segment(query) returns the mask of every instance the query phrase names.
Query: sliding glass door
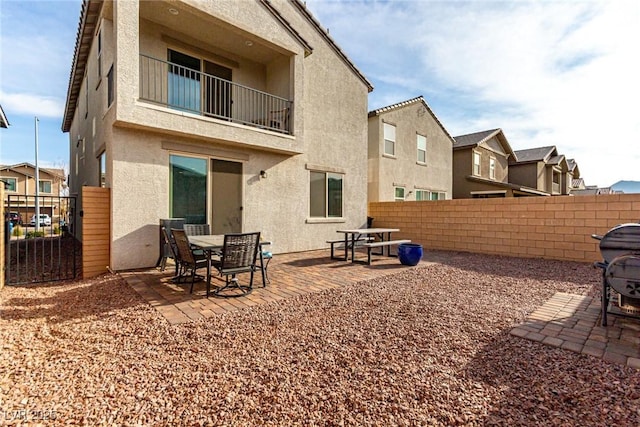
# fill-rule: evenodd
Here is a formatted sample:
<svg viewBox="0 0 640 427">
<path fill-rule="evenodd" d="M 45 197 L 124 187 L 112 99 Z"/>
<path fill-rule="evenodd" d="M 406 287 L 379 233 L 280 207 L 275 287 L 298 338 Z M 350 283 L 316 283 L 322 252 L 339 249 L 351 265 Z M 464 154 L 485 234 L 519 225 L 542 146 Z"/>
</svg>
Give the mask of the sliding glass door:
<svg viewBox="0 0 640 427">
<path fill-rule="evenodd" d="M 203 158 L 199 158 L 171 155 L 170 158 L 170 187 L 169 191 L 170 205 L 170 216 L 173 218 L 185 218 L 185 223 L 202 224 L 206 223 L 207 213 L 207 160 Z"/>
</svg>

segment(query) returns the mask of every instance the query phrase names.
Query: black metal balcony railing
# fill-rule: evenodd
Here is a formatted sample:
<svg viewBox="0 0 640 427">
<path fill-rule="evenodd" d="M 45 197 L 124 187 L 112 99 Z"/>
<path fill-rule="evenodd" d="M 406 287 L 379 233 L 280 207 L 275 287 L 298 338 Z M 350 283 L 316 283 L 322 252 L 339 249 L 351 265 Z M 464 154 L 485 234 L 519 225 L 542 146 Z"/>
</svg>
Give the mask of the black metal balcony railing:
<svg viewBox="0 0 640 427">
<path fill-rule="evenodd" d="M 291 115 L 292 101 L 179 65 L 140 54 L 140 99 L 163 105 L 173 109 L 257 127 L 291 135 L 290 119 Z"/>
</svg>

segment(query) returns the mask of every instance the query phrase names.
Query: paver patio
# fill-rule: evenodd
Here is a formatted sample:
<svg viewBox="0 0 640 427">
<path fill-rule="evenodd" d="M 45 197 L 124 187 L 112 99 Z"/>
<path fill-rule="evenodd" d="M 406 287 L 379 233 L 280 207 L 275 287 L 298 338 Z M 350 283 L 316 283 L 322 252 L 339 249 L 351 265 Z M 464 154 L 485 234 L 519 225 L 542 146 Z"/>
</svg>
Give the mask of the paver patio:
<svg viewBox="0 0 640 427">
<path fill-rule="evenodd" d="M 163 273 L 157 269 L 123 272 L 122 277 L 172 325 L 210 317 L 218 314 L 306 294 L 320 292 L 399 272 L 410 267 L 401 265 L 397 258 L 377 257 L 371 266 L 330 259 L 329 249 L 305 252 L 276 255 L 269 266 L 270 284 L 263 288 L 259 273 L 254 277 L 254 291 L 248 296 L 228 299 L 214 297 L 206 298 L 204 281 L 196 282 L 193 294 L 189 293 L 190 284 L 177 284 L 170 282 L 174 272 L 172 264 Z M 640 321 L 609 316 L 610 327 L 600 327 L 600 308 L 599 299 L 588 296 L 563 293 L 557 293 L 543 305 L 529 315 L 524 323 L 516 326 L 510 331 L 512 335 L 539 342 L 543 344 L 593 356 L 615 363 L 640 369 Z M 429 250 L 418 266 L 438 263 L 450 257 L 451 253 Z M 239 278 L 246 281 L 249 277 L 245 275 Z M 222 279 L 213 278 L 213 284 Z"/>
<path fill-rule="evenodd" d="M 249 307 L 309 293 L 318 292 L 373 278 L 398 272 L 411 267 L 401 265 L 397 258 L 377 256 L 371 266 L 331 259 L 327 250 L 275 255 L 268 267 L 270 284 L 263 288 L 259 272 L 254 276 L 254 291 L 247 296 L 236 298 L 221 298 L 213 296 L 206 298 L 206 288 L 204 280 L 195 283 L 193 294 L 189 293 L 190 283 L 175 284 L 171 282 L 174 272 L 173 265 L 169 265 L 165 271 L 161 272 L 157 269 L 123 272 L 122 276 L 141 296 L 153 306 L 172 324 L 176 324 L 209 317 L 215 314 Z M 221 278 L 213 277 L 211 286 L 223 283 Z M 248 275 L 239 275 L 241 282 L 247 283 Z M 421 261 L 421 266 L 437 258 L 434 254 L 429 261 Z M 366 254 L 356 254 L 357 259 L 366 258 Z"/>
</svg>

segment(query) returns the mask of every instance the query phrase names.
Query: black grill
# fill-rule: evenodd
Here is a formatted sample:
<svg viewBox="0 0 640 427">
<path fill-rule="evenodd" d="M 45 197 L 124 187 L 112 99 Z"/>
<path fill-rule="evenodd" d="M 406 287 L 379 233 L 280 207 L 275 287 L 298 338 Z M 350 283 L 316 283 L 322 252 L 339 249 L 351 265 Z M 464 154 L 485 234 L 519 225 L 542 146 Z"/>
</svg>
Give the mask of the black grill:
<svg viewBox="0 0 640 427">
<path fill-rule="evenodd" d="M 600 240 L 599 248 L 604 261 L 594 263 L 595 267 L 602 268 L 602 325 L 607 326 L 607 314 L 611 314 L 629 317 L 640 318 L 640 223 L 633 223 L 619 225 L 611 229 L 603 236 L 592 235 L 593 238 Z M 612 301 L 612 289 L 618 296 L 618 302 Z"/>
</svg>

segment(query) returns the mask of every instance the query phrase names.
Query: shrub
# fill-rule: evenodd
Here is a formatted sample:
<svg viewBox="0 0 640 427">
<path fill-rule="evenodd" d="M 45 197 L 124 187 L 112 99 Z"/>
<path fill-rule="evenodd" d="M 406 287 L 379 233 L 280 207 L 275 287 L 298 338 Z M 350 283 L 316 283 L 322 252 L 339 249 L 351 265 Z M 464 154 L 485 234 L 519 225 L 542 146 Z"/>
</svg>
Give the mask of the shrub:
<svg viewBox="0 0 640 427">
<path fill-rule="evenodd" d="M 24 232 L 21 226 L 17 225 L 13 227 L 12 236 L 20 237 L 21 236 L 25 233 Z"/>
<path fill-rule="evenodd" d="M 57 226 L 55 226 L 53 230 L 53 234 L 55 235 L 59 235 L 60 233 L 60 228 Z"/>
</svg>

